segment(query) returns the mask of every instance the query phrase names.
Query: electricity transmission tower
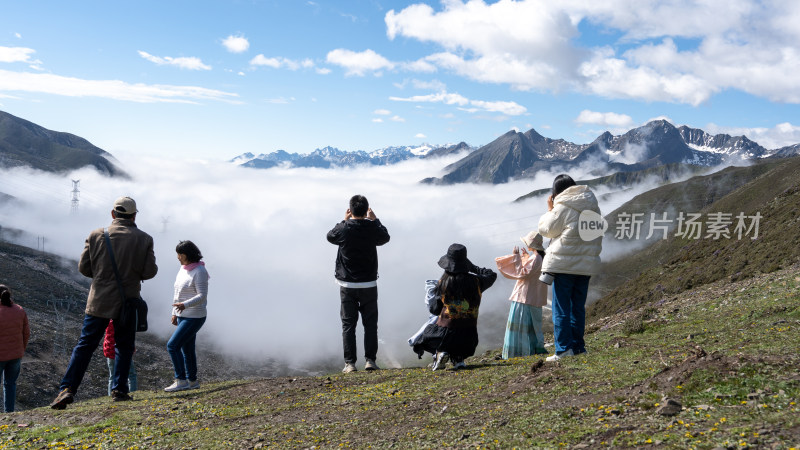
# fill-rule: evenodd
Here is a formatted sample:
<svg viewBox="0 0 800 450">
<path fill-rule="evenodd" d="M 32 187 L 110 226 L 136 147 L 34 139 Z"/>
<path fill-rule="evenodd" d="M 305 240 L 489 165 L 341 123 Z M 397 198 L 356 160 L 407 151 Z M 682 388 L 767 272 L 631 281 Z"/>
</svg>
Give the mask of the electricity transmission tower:
<svg viewBox="0 0 800 450">
<path fill-rule="evenodd" d="M 72 193 L 71 204 L 71 214 L 78 214 L 79 198 L 79 186 L 80 180 L 72 180 L 73 188 L 71 192 Z"/>
</svg>

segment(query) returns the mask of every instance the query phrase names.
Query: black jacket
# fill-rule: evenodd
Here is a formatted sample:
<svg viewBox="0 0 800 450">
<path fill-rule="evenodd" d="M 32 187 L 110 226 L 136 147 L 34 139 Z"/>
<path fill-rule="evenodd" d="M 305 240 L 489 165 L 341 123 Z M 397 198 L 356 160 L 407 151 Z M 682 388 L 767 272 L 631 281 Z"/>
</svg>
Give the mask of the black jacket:
<svg viewBox="0 0 800 450">
<path fill-rule="evenodd" d="M 378 260 L 376 247 L 387 243 L 390 239 L 387 229 L 381 224 L 379 219 L 372 220 L 364 219 L 350 219 L 339 223 L 327 233 L 327 240 L 331 243 L 339 246 L 335 267 L 335 277 L 339 280 L 349 282 L 368 282 L 378 280 Z"/>
</svg>

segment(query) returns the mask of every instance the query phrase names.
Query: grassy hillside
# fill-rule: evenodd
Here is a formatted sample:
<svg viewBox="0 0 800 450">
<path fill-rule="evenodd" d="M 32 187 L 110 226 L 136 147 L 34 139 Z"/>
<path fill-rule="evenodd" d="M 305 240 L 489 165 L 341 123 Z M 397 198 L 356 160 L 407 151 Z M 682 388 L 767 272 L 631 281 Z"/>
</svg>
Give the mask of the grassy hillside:
<svg viewBox="0 0 800 450">
<path fill-rule="evenodd" d="M 282 378 L 204 384 L 199 390 L 171 394 L 155 391 L 137 393 L 133 402 L 113 403 L 108 398 L 78 402 L 62 412 L 44 408 L 0 416 L 0 448 L 267 448 L 437 447 L 544 448 L 650 447 L 659 448 L 788 448 L 800 446 L 800 355 L 800 306 L 796 301 L 800 288 L 799 266 L 731 283 L 726 280 L 668 298 L 662 302 L 594 323 L 587 335 L 589 354 L 545 364 L 541 356 L 500 361 L 492 353 L 469 359 L 468 370 L 435 372 L 419 368 L 312 377 Z M 673 400 L 681 405 L 671 417 L 661 408 Z"/>
<path fill-rule="evenodd" d="M 64 172 L 88 166 L 92 166 L 100 172 L 110 176 L 129 177 L 126 173 L 117 167 L 108 159 L 111 155 L 82 138 L 71 134 L 49 130 L 25 120 L 4 112 L 0 110 L 0 167 L 28 166 L 40 170 L 54 172 Z"/>
<path fill-rule="evenodd" d="M 610 225 L 605 237 L 604 246 L 608 247 L 623 243 L 627 246 L 630 242 L 616 240 L 617 225 L 621 214 L 639 214 L 642 221 L 641 234 L 635 245 L 636 250 L 625 250 L 620 257 L 620 251 L 613 252 L 613 256 L 606 256 L 599 274 L 593 278 L 592 283 L 594 289 L 607 294 L 620 285 L 637 277 L 643 270 L 661 265 L 683 249 L 679 246 L 670 246 L 663 243 L 663 233 L 657 230 L 650 239 L 646 239 L 649 231 L 651 212 L 659 219 L 663 212 L 667 212 L 670 219 L 676 219 L 679 212 L 687 213 L 697 213 L 730 193 L 788 161 L 762 160 L 750 166 L 744 167 L 729 167 L 713 174 L 694 177 L 682 182 L 667 184 L 638 195 L 605 216 Z M 674 234 L 674 221 L 669 234 Z"/>
<path fill-rule="evenodd" d="M 761 273 L 769 273 L 793 264 L 800 259 L 800 198 L 800 158 L 791 158 L 782 161 L 750 182 L 733 191 L 702 210 L 704 221 L 708 221 L 708 213 L 730 213 L 734 217 L 741 213 L 750 216 L 760 213 L 758 239 L 752 240 L 753 233 L 740 239 L 734 232 L 735 222 L 730 226 L 731 237 L 716 239 L 706 237 L 707 229 L 704 225 L 700 240 L 672 236 L 667 240 L 662 240 L 631 258 L 608 264 L 620 266 L 605 273 L 606 280 L 618 270 L 619 280 L 625 281 L 593 305 L 589 312 L 593 317 L 601 317 L 663 300 L 677 294 L 717 280 L 735 281 Z"/>
</svg>

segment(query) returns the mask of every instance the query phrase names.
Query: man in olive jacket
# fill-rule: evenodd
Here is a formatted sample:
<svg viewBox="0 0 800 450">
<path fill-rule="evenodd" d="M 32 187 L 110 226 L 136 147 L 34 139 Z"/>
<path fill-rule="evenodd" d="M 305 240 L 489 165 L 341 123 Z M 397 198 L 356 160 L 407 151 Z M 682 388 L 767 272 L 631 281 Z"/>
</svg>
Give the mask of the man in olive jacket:
<svg viewBox="0 0 800 450">
<path fill-rule="evenodd" d="M 123 302 L 104 237 L 104 228 L 93 230 L 86 241 L 79 263 L 79 270 L 83 275 L 92 279 L 80 338 L 73 351 L 68 367 L 60 385 L 60 393 L 51 404 L 52 409 L 65 409 L 67 404 L 72 403 L 76 392 L 88 367 L 92 355 L 103 337 L 110 320 L 119 318 Z M 135 201 L 129 197 L 120 197 L 115 202 L 111 214 L 113 221 L 107 229 L 126 298 L 139 297 L 142 281 L 153 278 L 157 272 L 152 237 L 137 228 L 135 222 L 137 210 Z M 135 330 L 115 321 L 115 369 L 112 395 L 113 401 L 130 400 L 128 378 L 135 345 Z"/>
<path fill-rule="evenodd" d="M 364 329 L 365 370 L 375 370 L 379 368 L 375 362 L 378 346 L 377 328 L 378 324 L 377 286 L 378 270 L 378 259 L 376 247 L 387 243 L 390 238 L 387 230 L 373 212 L 364 196 L 356 195 L 350 199 L 350 208 L 346 210 L 345 219 L 328 232 L 327 239 L 330 243 L 339 246 L 335 267 L 335 277 L 340 287 L 341 308 L 340 313 L 343 330 L 343 342 L 345 365 L 343 373 L 356 372 L 357 353 L 355 332 L 360 312 Z"/>
</svg>

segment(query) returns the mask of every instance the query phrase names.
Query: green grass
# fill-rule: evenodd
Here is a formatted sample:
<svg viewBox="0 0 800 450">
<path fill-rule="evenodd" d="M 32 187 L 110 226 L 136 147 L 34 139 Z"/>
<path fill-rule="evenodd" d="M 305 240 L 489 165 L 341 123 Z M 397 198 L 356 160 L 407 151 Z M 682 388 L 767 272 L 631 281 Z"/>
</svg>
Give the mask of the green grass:
<svg viewBox="0 0 800 450">
<path fill-rule="evenodd" d="M 281 378 L 205 384 L 200 390 L 171 394 L 160 392 L 136 392 L 134 402 L 114 403 L 107 398 L 76 402 L 63 412 L 43 408 L 7 415 L 0 419 L 0 448 L 282 448 L 423 447 L 555 448 L 576 446 L 669 447 L 677 448 L 756 447 L 794 448 L 800 444 L 800 376 L 797 351 L 800 346 L 800 277 L 796 267 L 736 283 L 716 283 L 676 297 L 671 301 L 593 323 L 586 340 L 590 353 L 554 363 L 540 363 L 542 356 L 497 360 L 494 351 L 468 359 L 469 370 L 434 372 L 421 367 L 314 377 Z M 665 417 L 656 413 L 665 396 L 679 400 L 685 408 L 675 417 Z M 624 323 L 635 316 L 645 324 L 641 332 L 627 334 Z"/>
</svg>

